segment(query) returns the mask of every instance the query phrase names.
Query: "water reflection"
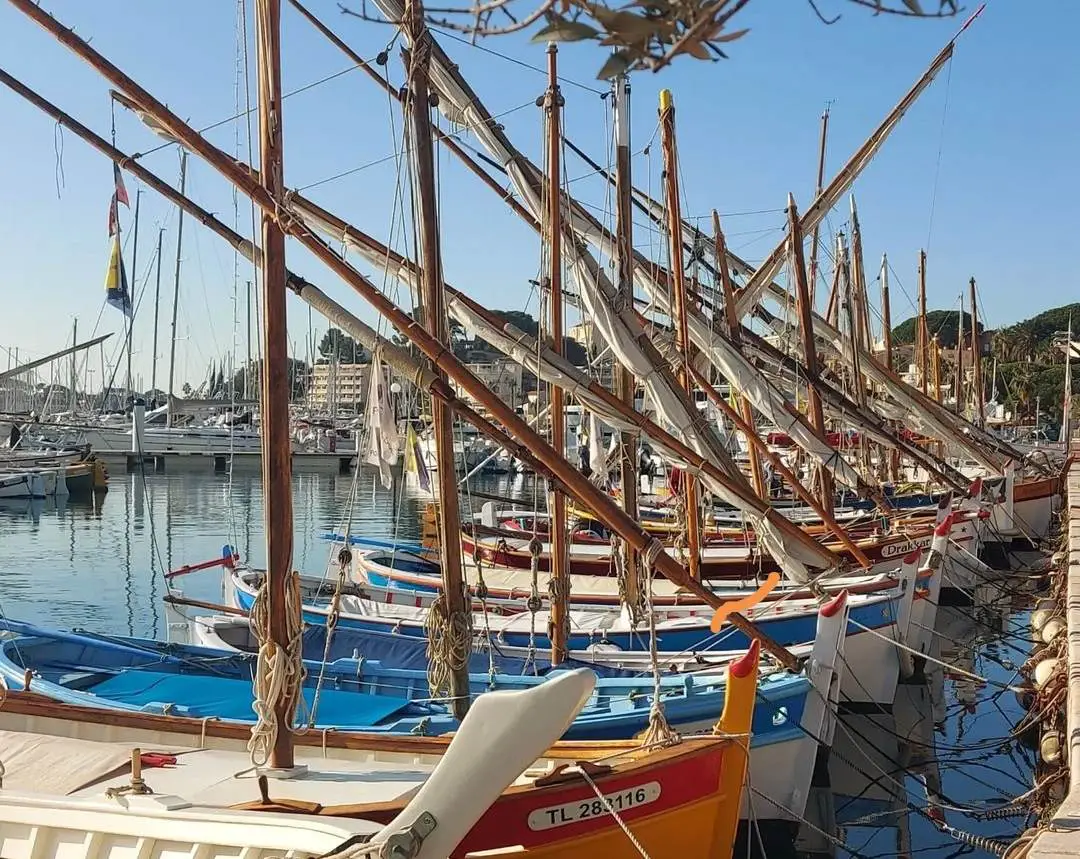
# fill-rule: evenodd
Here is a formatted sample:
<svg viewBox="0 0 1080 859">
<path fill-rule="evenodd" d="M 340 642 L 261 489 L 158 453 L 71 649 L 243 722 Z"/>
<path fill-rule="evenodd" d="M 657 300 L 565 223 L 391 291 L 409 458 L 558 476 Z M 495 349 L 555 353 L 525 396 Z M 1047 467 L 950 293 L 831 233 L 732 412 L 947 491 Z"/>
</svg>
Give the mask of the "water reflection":
<svg viewBox="0 0 1080 859">
<path fill-rule="evenodd" d="M 942 817 L 959 830 L 1008 841 L 1023 829 L 1024 820 L 989 820 L 975 813 L 1023 793 L 1032 786 L 1033 753 L 1006 737 L 1023 712 L 1014 694 L 1006 689 L 1029 650 L 1026 585 L 1020 580 L 977 590 L 975 605 L 939 610 L 936 656 L 953 668 L 929 664 L 922 682 L 902 685 L 891 710 L 842 715 L 830 758 L 821 768 L 807 823 L 794 838 L 786 829 L 760 833 L 768 856 L 897 856 L 948 857 L 972 851 L 934 825 Z M 0 607 L 7 615 L 49 625 L 164 638 L 164 571 L 219 556 L 226 543 L 256 564 L 264 560 L 262 491 L 258 475 L 168 474 L 127 475 L 115 472 L 107 495 L 93 500 L 0 500 Z M 321 572 L 328 558 L 322 533 L 346 527 L 376 537 L 420 538 L 420 516 L 429 496 L 398 475 L 391 490 L 382 488 L 375 472 L 366 469 L 358 475 L 298 474 L 293 479 L 294 557 L 297 569 Z M 490 497 L 519 497 L 527 507 L 543 508 L 543 487 L 531 478 L 501 477 L 471 484 L 462 497 L 463 514 L 475 511 Z M 186 596 L 215 603 L 221 598 L 216 575 L 195 575 L 182 581 Z M 761 854 L 757 832 L 749 837 L 751 853 Z"/>
</svg>

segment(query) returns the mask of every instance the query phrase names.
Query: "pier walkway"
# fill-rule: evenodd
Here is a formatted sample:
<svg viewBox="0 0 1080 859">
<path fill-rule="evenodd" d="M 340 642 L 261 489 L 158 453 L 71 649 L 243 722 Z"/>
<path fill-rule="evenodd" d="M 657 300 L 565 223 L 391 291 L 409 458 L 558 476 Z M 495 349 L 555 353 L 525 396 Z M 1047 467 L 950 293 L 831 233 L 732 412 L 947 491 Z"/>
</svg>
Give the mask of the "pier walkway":
<svg viewBox="0 0 1080 859">
<path fill-rule="evenodd" d="M 1038 835 L 1027 854 L 1028 859 L 1060 859 L 1080 856 L 1080 441 L 1074 441 L 1071 448 L 1072 461 L 1066 476 L 1065 499 L 1067 522 L 1063 524 L 1067 534 L 1066 552 L 1067 580 L 1066 614 L 1068 645 L 1067 740 L 1065 747 L 1066 760 L 1070 769 L 1069 791 L 1055 815 L 1049 828 Z"/>
</svg>

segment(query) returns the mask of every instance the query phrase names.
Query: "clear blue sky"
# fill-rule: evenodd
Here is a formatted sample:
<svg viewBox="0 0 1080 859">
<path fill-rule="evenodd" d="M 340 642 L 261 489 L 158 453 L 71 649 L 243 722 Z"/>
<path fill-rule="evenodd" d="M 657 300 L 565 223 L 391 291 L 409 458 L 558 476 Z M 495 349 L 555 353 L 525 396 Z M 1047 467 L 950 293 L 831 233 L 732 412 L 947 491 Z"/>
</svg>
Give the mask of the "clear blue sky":
<svg viewBox="0 0 1080 859">
<path fill-rule="evenodd" d="M 1070 0 L 991 0 L 984 14 L 959 42 L 952 64 L 915 106 L 855 186 L 870 271 L 886 250 L 894 267 L 893 321 L 910 316 L 918 249 L 927 245 L 930 307 L 953 308 L 970 275 L 977 277 L 987 325 L 1004 325 L 1077 297 L 1080 285 L 1071 253 L 1080 219 L 1080 70 L 1075 51 L 1080 5 Z M 805 208 L 813 190 L 819 114 L 832 101 L 827 175 L 837 169 L 924 69 L 961 22 L 879 18 L 839 0 L 818 0 L 824 11 L 844 13 L 837 25 L 823 26 L 803 0 L 755 0 L 739 18 L 751 34 L 730 45 L 730 60 L 712 64 L 683 58 L 662 73 L 634 76 L 633 126 L 636 180 L 656 191 L 660 181 L 659 147 L 641 152 L 655 132 L 658 89 L 675 92 L 686 215 L 722 211 L 730 246 L 752 261 L 762 258 L 781 237 L 787 191 Z M 0 346 L 40 355 L 63 345 L 77 316 L 80 334 L 123 330 L 119 311 L 103 306 L 111 168 L 108 162 L 6 89 L 0 89 L 0 267 L 5 303 L 0 319 Z M 237 50 L 236 4 L 227 0 L 93 0 L 47 0 L 43 5 L 198 128 L 235 114 Z M 536 310 L 527 281 L 537 275 L 538 241 L 492 194 L 445 155 L 441 175 L 446 278 L 492 308 Z M 399 143 L 401 115 L 362 73 L 354 70 L 286 99 L 286 183 L 305 186 L 392 155 Z M 231 248 L 187 220 L 178 332 L 178 383 L 201 381 L 208 361 L 245 342 L 243 298 L 234 315 L 233 284 L 250 279 L 250 266 L 241 263 L 237 279 Z M 492 112 L 500 115 L 517 147 L 535 157 L 541 149 L 540 111 L 533 103 L 543 88 L 544 47 L 518 37 L 485 40 L 480 48 L 439 37 Z M 107 137 L 111 126 L 107 83 L 11 7 L 0 3 L 0 65 Z M 163 387 L 167 368 L 176 213 L 150 191 L 143 195 L 137 271 L 128 275 L 146 295 L 134 328 L 135 369 L 149 386 L 154 252 L 159 227 L 165 227 L 158 384 Z M 401 208 L 394 205 L 395 167 L 393 158 L 309 189 L 312 197 L 376 236 L 402 236 Z M 561 49 L 568 135 L 605 162 L 609 119 L 595 76 L 604 48 L 576 44 Z M 347 69 L 350 64 L 285 3 L 283 47 L 286 92 Z M 308 1 L 363 56 L 373 58 L 392 36 L 391 29 L 340 15 L 335 0 Z M 192 160 L 188 192 L 229 223 L 235 218 L 232 191 L 214 172 Z M 289 245 L 290 265 L 369 320 L 367 307 L 301 250 Z M 120 109 L 116 121 L 118 145 L 129 152 L 147 151 L 161 142 Z M 244 125 L 234 121 L 208 135 L 228 152 L 246 152 Z M 170 146 L 144 158 L 147 167 L 175 182 L 179 156 Z M 309 314 L 297 301 L 290 311 L 290 332 L 302 356 Z M 585 177 L 573 186 L 588 203 L 606 207 L 604 184 Z M 642 224 L 635 242 L 647 250 L 659 239 Z M 396 48 L 387 67 L 396 84 L 404 77 Z M 576 178 L 589 171 L 569 153 L 566 172 Z M 847 221 L 847 202 L 828 221 L 834 231 Z M 241 232 L 250 233 L 250 209 L 240 201 Z M 130 263 L 131 217 L 122 210 Z M 126 176 L 133 203 L 138 183 Z"/>
</svg>

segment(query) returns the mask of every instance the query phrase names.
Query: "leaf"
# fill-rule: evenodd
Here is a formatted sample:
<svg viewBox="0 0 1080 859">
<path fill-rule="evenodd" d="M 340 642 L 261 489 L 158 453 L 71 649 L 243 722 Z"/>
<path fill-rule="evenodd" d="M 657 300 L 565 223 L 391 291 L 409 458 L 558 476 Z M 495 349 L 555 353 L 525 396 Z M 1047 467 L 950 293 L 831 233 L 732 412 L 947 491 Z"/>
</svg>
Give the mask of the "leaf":
<svg viewBox="0 0 1080 859">
<path fill-rule="evenodd" d="M 925 15 L 920 5 L 919 0 L 903 0 L 905 6 L 913 13 L 917 15 Z"/>
<path fill-rule="evenodd" d="M 610 55 L 596 76 L 598 80 L 607 80 L 624 73 L 630 68 L 632 57 L 630 53 L 626 51 L 616 51 Z"/>
<path fill-rule="evenodd" d="M 599 31 L 592 27 L 579 21 L 572 21 L 564 19 L 557 19 L 536 33 L 530 41 L 535 42 L 549 41 L 554 42 L 571 42 L 597 38 L 600 34 Z"/>
<path fill-rule="evenodd" d="M 682 52 L 688 54 L 693 57 L 704 60 L 711 59 L 711 56 L 705 44 L 698 40 L 690 40 L 683 48 Z"/>
<path fill-rule="evenodd" d="M 723 33 L 710 39 L 710 41 L 721 42 L 721 43 L 734 41 L 744 36 L 749 32 L 749 28 L 748 28 L 728 33 Z"/>
</svg>

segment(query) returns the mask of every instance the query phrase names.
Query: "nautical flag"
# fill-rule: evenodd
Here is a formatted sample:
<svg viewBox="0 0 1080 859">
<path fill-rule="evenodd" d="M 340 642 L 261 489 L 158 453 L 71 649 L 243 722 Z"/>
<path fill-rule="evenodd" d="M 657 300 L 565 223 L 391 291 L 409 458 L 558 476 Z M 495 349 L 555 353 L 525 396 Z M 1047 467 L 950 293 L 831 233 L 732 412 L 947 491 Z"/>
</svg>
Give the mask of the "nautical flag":
<svg viewBox="0 0 1080 859">
<path fill-rule="evenodd" d="M 120 250 L 119 235 L 114 235 L 113 237 L 105 283 L 107 303 L 120 310 L 127 316 L 132 316 L 132 307 L 123 260 Z"/>
<path fill-rule="evenodd" d="M 130 208 L 129 198 L 123 181 L 122 174 L 118 165 L 114 162 L 113 166 L 114 176 L 114 192 L 111 198 L 109 212 L 108 227 L 110 238 L 118 233 L 118 203 L 123 203 L 126 207 Z"/>
<path fill-rule="evenodd" d="M 121 203 L 130 208 L 130 203 L 119 165 L 114 162 L 113 166 L 114 176 L 114 191 L 116 199 Z"/>
<path fill-rule="evenodd" d="M 411 421 L 406 429 L 405 456 L 405 472 L 416 474 L 420 487 L 426 491 L 431 490 L 430 475 L 419 445 L 419 440 Z"/>
</svg>

